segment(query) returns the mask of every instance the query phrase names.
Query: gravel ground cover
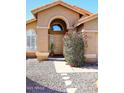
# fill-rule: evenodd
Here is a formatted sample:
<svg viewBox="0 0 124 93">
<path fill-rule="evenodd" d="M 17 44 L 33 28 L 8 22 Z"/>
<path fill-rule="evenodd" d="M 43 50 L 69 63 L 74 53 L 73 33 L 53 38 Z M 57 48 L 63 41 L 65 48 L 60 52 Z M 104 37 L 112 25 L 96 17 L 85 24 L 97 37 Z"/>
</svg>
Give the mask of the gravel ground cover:
<svg viewBox="0 0 124 93">
<path fill-rule="evenodd" d="M 72 79 L 72 84 L 69 86 L 67 87 L 76 87 L 77 89 L 78 90 L 74 93 L 97 93 L 96 83 L 95 83 L 98 77 L 97 74 L 97 72 L 90 72 L 92 73 L 88 72 L 86 73 L 68 73 L 68 75 L 70 78 L 71 81 Z"/>
<path fill-rule="evenodd" d="M 54 65 L 54 61 L 48 61 L 40 62 L 40 63 L 35 59 L 28 59 L 26 63 L 26 82 L 27 86 L 26 91 L 28 93 L 67 93 L 67 88 L 77 88 L 75 92 L 76 93 L 97 93 L 97 90 L 95 82 L 96 82 L 98 76 L 97 72 L 94 72 L 90 73 L 92 72 L 74 73 L 66 73 L 66 75 L 61 75 L 64 73 L 56 73 L 56 70 Z M 65 82 L 67 80 L 68 82 L 68 80 L 72 82 L 70 85 L 66 85 Z M 66 80 L 62 78 L 65 77 L 69 77 Z"/>
</svg>

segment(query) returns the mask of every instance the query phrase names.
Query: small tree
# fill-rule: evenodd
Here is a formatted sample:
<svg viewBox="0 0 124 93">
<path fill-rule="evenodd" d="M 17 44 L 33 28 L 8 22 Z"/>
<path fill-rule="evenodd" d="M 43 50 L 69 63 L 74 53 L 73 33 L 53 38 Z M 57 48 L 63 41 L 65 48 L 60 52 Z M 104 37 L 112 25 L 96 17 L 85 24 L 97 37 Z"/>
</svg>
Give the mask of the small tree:
<svg viewBox="0 0 124 93">
<path fill-rule="evenodd" d="M 82 33 L 79 33 L 78 31 L 78 33 L 75 31 L 71 32 L 67 32 L 64 37 L 64 55 L 65 59 L 69 65 L 70 64 L 72 66 L 79 66 L 77 67 L 84 65 L 84 60 L 85 62 L 84 55 L 84 44 L 83 40 Z"/>
</svg>

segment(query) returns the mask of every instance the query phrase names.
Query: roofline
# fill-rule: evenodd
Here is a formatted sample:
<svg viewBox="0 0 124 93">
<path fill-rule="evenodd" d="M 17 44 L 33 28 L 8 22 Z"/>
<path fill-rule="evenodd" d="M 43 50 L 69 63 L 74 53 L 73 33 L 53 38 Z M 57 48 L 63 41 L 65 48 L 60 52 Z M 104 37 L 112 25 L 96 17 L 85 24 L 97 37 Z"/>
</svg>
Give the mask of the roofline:
<svg viewBox="0 0 124 93">
<path fill-rule="evenodd" d="M 88 15 L 94 14 L 88 11 L 83 9 L 76 6 L 73 6 L 69 4 L 62 1 L 57 1 L 49 4 L 47 4 L 45 5 L 37 8 L 31 11 L 36 18 L 36 14 L 39 12 L 54 6 L 57 5 L 61 5 L 66 7 L 74 11 L 83 15 L 85 14 Z"/>
<path fill-rule="evenodd" d="M 98 12 L 97 14 L 93 14 L 89 16 L 79 19 L 78 21 L 75 25 L 75 27 L 79 26 L 84 23 L 92 20 L 98 17 Z"/>
<path fill-rule="evenodd" d="M 38 19 L 33 18 L 31 19 L 26 21 L 26 25 L 30 23 L 34 22 Z"/>
</svg>

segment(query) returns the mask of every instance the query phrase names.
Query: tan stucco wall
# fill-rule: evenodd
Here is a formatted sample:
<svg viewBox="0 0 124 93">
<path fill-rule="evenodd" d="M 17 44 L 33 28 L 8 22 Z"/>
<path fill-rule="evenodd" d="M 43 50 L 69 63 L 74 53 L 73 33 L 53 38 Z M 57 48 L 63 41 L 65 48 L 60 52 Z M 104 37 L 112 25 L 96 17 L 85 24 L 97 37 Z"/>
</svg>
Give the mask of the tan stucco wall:
<svg viewBox="0 0 124 93">
<path fill-rule="evenodd" d="M 85 49 L 85 55 L 87 56 L 85 56 L 87 59 L 87 61 L 92 62 L 97 62 L 98 60 L 98 32 L 86 32 L 87 38 L 88 36 L 87 41 L 87 47 Z"/>
<path fill-rule="evenodd" d="M 42 27 L 48 27 L 49 22 L 53 17 L 57 16 L 61 16 L 66 18 L 68 22 L 70 27 L 72 27 L 72 26 L 79 18 L 79 14 L 73 11 L 62 6 L 55 6 L 51 8 L 43 11 L 39 13 L 38 14 L 38 22 L 37 26 Z"/>
<path fill-rule="evenodd" d="M 98 18 L 96 18 L 92 20 L 85 23 L 84 24 L 84 29 L 89 30 L 98 30 Z"/>
<path fill-rule="evenodd" d="M 26 58 L 36 58 L 36 56 L 35 51 L 26 51 Z"/>
<path fill-rule="evenodd" d="M 48 29 L 42 29 L 44 28 L 40 29 L 42 28 L 37 28 L 37 50 L 40 52 L 48 52 Z"/>
<path fill-rule="evenodd" d="M 87 41 L 88 46 L 87 47 L 85 53 L 88 54 L 98 54 L 98 33 L 96 32 L 87 32 L 86 35 L 88 36 Z"/>
<path fill-rule="evenodd" d="M 28 31 L 30 29 L 34 29 L 36 32 L 36 29 L 37 21 L 36 21 L 26 24 L 26 31 Z"/>
<path fill-rule="evenodd" d="M 85 54 L 88 59 L 90 59 L 90 61 L 97 61 L 98 57 L 97 59 L 98 53 L 98 18 L 94 19 L 85 23 L 81 25 L 77 28 L 79 30 L 77 31 L 82 31 L 83 32 L 84 31 L 87 36 L 87 47 L 85 49 Z"/>
<path fill-rule="evenodd" d="M 41 52 L 48 52 L 49 50 L 49 40 L 48 35 L 49 37 L 48 32 L 49 27 L 48 29 L 49 25 L 50 27 L 50 22 L 54 20 L 51 20 L 56 17 L 57 18 L 61 17 L 65 19 L 62 20 L 65 21 L 67 26 L 69 27 L 73 27 L 72 26 L 79 18 L 79 14 L 73 11 L 62 6 L 57 6 L 59 5 L 55 6 L 51 8 L 50 8 L 38 13 L 37 16 L 37 48 L 38 46 L 37 50 Z M 62 39 L 60 35 L 56 35 L 55 38 L 58 39 Z M 59 48 L 56 48 L 55 52 L 58 53 L 56 52 L 61 52 L 62 50 L 60 49 L 59 51 Z M 56 40 L 56 42 L 57 44 L 55 45 L 60 44 L 58 43 L 63 44 L 58 41 L 60 40 Z M 55 47 L 59 47 L 61 46 L 57 46 Z"/>
<path fill-rule="evenodd" d="M 84 24 L 84 30 L 86 33 L 88 37 L 88 40 L 87 38 L 88 42 L 88 47 L 86 49 L 86 54 L 98 54 L 98 18 L 96 18 L 92 20 L 85 23 Z"/>
</svg>

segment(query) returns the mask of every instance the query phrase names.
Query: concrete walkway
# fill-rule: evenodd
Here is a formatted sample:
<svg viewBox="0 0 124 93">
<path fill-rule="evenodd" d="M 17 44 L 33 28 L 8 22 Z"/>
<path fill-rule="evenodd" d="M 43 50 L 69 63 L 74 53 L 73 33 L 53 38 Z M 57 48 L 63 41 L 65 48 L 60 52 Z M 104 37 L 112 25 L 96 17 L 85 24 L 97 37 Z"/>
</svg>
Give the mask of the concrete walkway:
<svg viewBox="0 0 124 93">
<path fill-rule="evenodd" d="M 69 66 L 71 65 L 66 65 L 66 64 L 65 60 L 64 62 L 60 61 L 54 61 L 55 68 L 57 73 L 70 73 L 83 72 L 97 72 L 98 70 L 97 71 L 97 66 L 87 67 L 77 68 Z"/>
</svg>

